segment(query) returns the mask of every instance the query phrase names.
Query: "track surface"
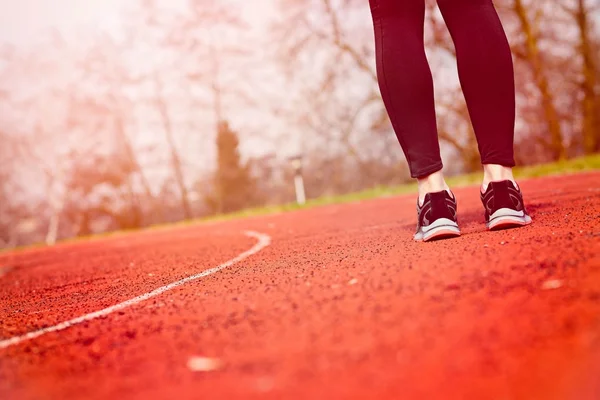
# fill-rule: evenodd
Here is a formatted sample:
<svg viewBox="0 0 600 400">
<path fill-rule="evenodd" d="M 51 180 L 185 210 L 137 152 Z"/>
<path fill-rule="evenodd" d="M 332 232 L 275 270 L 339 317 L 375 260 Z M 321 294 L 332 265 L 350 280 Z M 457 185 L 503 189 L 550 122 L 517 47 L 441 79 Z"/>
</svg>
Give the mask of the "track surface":
<svg viewBox="0 0 600 400">
<path fill-rule="evenodd" d="M 516 230 L 486 232 L 476 186 L 456 190 L 463 237 L 431 243 L 414 243 L 415 199 L 412 195 L 221 223 L 142 233 L 10 254 L 0 255 L 0 341 L 45 328 L 109 307 L 230 261 L 257 245 L 257 238 L 243 234 L 247 229 L 270 236 L 271 244 L 235 264 L 138 303 L 66 329 L 0 348 L 0 399 L 96 398 L 101 399 L 231 398 L 550 399 L 600 399 L 600 172 L 520 182 L 534 225 Z M 219 360 L 211 371 L 193 371 L 187 362 L 195 355 Z"/>
</svg>

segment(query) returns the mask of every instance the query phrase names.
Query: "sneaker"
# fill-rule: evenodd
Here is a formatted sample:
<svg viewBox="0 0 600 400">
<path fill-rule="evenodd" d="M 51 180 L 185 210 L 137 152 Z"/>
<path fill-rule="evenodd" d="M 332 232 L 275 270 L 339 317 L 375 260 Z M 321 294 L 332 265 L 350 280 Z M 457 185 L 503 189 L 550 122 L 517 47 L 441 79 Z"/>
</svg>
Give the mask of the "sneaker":
<svg viewBox="0 0 600 400">
<path fill-rule="evenodd" d="M 516 188 L 512 181 L 507 180 L 490 183 L 485 193 L 481 193 L 481 200 L 485 209 L 485 217 L 486 225 L 489 230 L 496 230 L 524 226 L 530 224 L 532 221 L 525 208 L 522 194 L 519 188 Z"/>
<path fill-rule="evenodd" d="M 419 241 L 428 241 L 438 239 L 460 236 L 460 231 L 457 222 L 456 214 L 457 208 L 456 198 L 445 190 L 443 191 L 430 193 L 426 194 L 423 205 L 421 207 L 417 199 L 417 209 L 418 219 L 417 230 L 414 236 L 414 240 Z"/>
</svg>

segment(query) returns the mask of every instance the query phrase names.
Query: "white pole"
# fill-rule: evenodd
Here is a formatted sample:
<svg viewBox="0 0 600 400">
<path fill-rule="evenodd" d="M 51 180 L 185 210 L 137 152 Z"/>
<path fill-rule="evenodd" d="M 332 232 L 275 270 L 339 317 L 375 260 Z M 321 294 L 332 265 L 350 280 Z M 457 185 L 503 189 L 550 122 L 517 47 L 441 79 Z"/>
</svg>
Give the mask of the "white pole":
<svg viewBox="0 0 600 400">
<path fill-rule="evenodd" d="M 295 187 L 297 203 L 301 205 L 305 204 L 306 202 L 305 190 L 304 185 L 303 179 L 301 175 L 296 175 L 295 178 Z"/>
<path fill-rule="evenodd" d="M 296 196 L 296 200 L 298 204 L 302 205 L 306 203 L 306 197 L 304 183 L 302 175 L 302 158 L 298 156 L 291 159 L 291 162 L 294 169 L 295 170 L 294 181 Z"/>
<path fill-rule="evenodd" d="M 58 165 L 56 169 L 55 176 L 51 178 L 51 181 L 49 185 L 49 201 L 51 209 L 51 215 L 45 240 L 47 246 L 55 246 L 58 236 L 58 231 L 61 211 L 63 207 L 64 202 L 61 195 L 58 193 L 57 182 L 62 181 L 63 173 L 62 165 Z"/>
<path fill-rule="evenodd" d="M 58 209 L 53 209 L 52 214 L 50 221 L 48 230 L 45 241 L 47 246 L 52 246 L 56 244 L 57 237 L 58 231 L 59 220 Z"/>
</svg>

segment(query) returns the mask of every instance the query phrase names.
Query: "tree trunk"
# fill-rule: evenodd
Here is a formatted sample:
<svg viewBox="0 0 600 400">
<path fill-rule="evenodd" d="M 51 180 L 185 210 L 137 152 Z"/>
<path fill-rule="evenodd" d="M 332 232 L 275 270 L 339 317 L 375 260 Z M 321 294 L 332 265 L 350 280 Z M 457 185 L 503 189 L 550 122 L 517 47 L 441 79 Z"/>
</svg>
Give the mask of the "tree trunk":
<svg viewBox="0 0 600 400">
<path fill-rule="evenodd" d="M 117 133 L 119 137 L 120 143 L 124 146 L 127 157 L 137 173 L 139 174 L 142 187 L 144 191 L 144 195 L 145 195 L 149 201 L 153 198 L 149 182 L 144 174 L 137 158 L 134 151 L 133 146 L 126 133 L 123 120 L 119 114 L 116 121 L 117 125 Z"/>
<path fill-rule="evenodd" d="M 544 72 L 542 60 L 540 56 L 538 39 L 532 28 L 531 23 L 521 0 L 515 0 L 513 6 L 513 10 L 516 14 L 520 22 L 522 31 L 526 40 L 526 51 L 527 61 L 531 67 L 535 81 L 541 96 L 543 110 L 550 135 L 550 142 L 547 144 L 551 151 L 553 159 L 557 160 L 566 158 L 566 153 L 561 131 L 560 122 L 549 87 L 548 80 Z"/>
<path fill-rule="evenodd" d="M 159 77 L 155 74 L 154 78 L 156 87 L 156 93 L 155 104 L 159 112 L 171 154 L 171 159 L 176 181 L 181 193 L 181 203 L 185 218 L 188 219 L 192 217 L 192 213 L 189 201 L 189 194 L 184 181 L 181 162 L 175 143 L 173 136 L 171 122 L 167 107 L 162 95 L 162 88 Z"/>
<path fill-rule="evenodd" d="M 600 142 L 600 128 L 598 124 L 596 110 L 598 110 L 598 97 L 595 92 L 596 82 L 596 69 L 593 51 L 589 36 L 590 32 L 588 17 L 584 0 L 578 0 L 575 16 L 577 22 L 580 39 L 580 51 L 582 59 L 583 77 L 582 88 L 584 93 L 584 97 L 582 102 L 583 120 L 583 145 L 585 154 L 590 154 L 599 150 Z"/>
</svg>

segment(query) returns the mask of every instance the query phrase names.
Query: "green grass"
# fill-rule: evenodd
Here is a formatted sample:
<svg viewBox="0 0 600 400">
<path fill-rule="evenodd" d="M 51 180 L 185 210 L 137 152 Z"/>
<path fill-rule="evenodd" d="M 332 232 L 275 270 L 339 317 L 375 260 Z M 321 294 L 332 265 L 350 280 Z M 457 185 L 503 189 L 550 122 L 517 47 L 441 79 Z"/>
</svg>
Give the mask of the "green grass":
<svg viewBox="0 0 600 400">
<path fill-rule="evenodd" d="M 298 205 L 294 203 L 256 208 L 243 210 L 238 212 L 179 222 L 172 224 L 154 225 L 143 230 L 153 230 L 168 229 L 179 226 L 185 226 L 222 221 L 267 215 L 334 204 L 341 204 L 417 192 L 417 186 L 415 182 L 396 186 L 379 186 L 363 191 L 343 195 L 331 196 L 310 200 L 305 205 Z M 514 174 L 517 179 L 521 179 L 566 174 L 587 171 L 600 170 L 600 154 L 596 154 L 579 158 L 534 166 L 514 168 Z M 448 185 L 453 188 L 479 184 L 482 179 L 483 173 L 472 173 L 447 178 Z M 93 236 L 73 238 L 61 241 L 61 243 L 109 237 L 131 233 L 136 230 L 110 232 Z M 17 248 L 22 249 L 41 246 L 39 244 Z M 0 253 L 4 251 L 0 248 Z"/>
</svg>

